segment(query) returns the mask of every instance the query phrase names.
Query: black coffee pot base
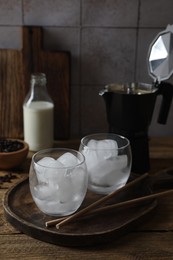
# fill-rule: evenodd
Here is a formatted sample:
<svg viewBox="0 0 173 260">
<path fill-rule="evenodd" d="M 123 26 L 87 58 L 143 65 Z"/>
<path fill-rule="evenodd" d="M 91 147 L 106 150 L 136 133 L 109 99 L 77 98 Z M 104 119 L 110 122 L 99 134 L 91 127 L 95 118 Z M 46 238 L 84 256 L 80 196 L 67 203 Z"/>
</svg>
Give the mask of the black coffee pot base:
<svg viewBox="0 0 173 260">
<path fill-rule="evenodd" d="M 130 143 L 131 143 L 132 157 L 132 172 L 136 173 L 141 174 L 148 172 L 150 169 L 149 151 L 148 141 L 148 137 L 138 138 L 133 138 L 129 137 Z"/>
<path fill-rule="evenodd" d="M 110 132 L 122 135 L 129 139 L 131 147 L 132 155 L 132 167 L 131 171 L 134 173 L 139 174 L 143 174 L 149 171 L 150 169 L 149 149 L 149 141 L 148 134 L 145 132 L 133 133 L 127 133 L 127 132 L 114 129 L 111 126 L 110 131 Z"/>
</svg>

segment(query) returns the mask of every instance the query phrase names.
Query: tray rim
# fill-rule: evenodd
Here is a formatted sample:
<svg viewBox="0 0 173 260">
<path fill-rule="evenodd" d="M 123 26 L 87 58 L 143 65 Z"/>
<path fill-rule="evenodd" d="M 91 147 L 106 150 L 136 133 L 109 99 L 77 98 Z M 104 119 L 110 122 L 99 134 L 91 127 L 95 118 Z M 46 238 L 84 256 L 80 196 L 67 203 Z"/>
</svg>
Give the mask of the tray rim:
<svg viewBox="0 0 173 260">
<path fill-rule="evenodd" d="M 98 244 L 102 244 L 108 242 L 110 242 L 110 240 L 107 241 L 106 242 L 104 238 L 102 242 L 102 237 L 107 236 L 114 237 L 114 233 L 115 233 L 117 229 L 121 234 L 121 229 L 123 229 L 129 225 L 130 222 L 132 227 L 137 225 L 133 225 L 135 221 L 140 222 L 140 219 L 145 216 L 148 215 L 156 208 L 157 204 L 157 199 L 152 200 L 148 205 L 148 207 L 147 212 L 143 213 L 132 219 L 129 219 L 129 221 L 126 221 L 125 225 L 121 224 L 118 228 L 111 229 L 106 231 L 100 231 L 93 233 L 74 234 L 74 233 L 63 232 L 59 233 L 56 231 L 45 227 L 45 228 L 38 226 L 37 226 L 33 223 L 28 221 L 20 216 L 14 213 L 11 209 L 8 203 L 9 199 L 10 201 L 10 196 L 12 196 L 12 192 L 16 192 L 18 187 L 29 184 L 29 178 L 28 176 L 23 178 L 18 182 L 11 186 L 4 195 L 2 202 L 4 211 L 4 214 L 7 220 L 13 227 L 22 232 L 32 237 L 45 242 L 52 243 L 57 245 L 70 246 L 86 246 L 82 243 L 83 239 L 89 239 L 93 237 L 99 238 L 99 243 L 95 243 Z M 50 237 L 52 236 L 60 239 L 55 241 L 51 241 L 45 237 L 39 238 L 38 239 L 37 230 L 50 235 Z M 77 239 L 81 239 L 81 243 L 77 244 L 74 240 L 72 243 L 68 242 L 71 238 Z M 67 241 L 67 242 L 64 243 L 63 239 L 67 237 Z M 94 244 L 90 242 L 85 245 L 93 245 Z M 32 235 L 30 231 L 35 231 Z M 25 231 L 22 229 L 26 228 L 26 230 Z M 11 222 L 16 222 L 14 226 L 14 223 Z M 31 230 L 28 229 L 30 228 Z"/>
</svg>

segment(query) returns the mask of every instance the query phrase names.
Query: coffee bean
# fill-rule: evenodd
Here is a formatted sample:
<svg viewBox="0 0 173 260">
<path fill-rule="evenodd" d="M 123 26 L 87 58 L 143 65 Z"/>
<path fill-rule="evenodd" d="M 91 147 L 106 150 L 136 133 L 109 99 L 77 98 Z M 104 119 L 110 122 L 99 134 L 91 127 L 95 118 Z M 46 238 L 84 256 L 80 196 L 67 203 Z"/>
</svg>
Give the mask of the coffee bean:
<svg viewBox="0 0 173 260">
<path fill-rule="evenodd" d="M 17 151 L 23 148 L 24 147 L 23 143 L 20 142 L 16 140 L 12 140 L 0 139 L 0 152 L 12 152 Z"/>
</svg>

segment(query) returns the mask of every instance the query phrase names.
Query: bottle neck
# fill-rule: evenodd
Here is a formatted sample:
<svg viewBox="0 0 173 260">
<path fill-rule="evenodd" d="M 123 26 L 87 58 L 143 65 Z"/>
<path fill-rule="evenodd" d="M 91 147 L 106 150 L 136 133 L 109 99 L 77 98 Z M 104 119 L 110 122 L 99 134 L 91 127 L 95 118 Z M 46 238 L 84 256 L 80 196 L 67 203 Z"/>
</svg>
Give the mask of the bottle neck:
<svg viewBox="0 0 173 260">
<path fill-rule="evenodd" d="M 31 77 L 31 87 L 32 85 L 41 86 L 46 86 L 47 80 L 46 82 L 46 77 L 44 73 L 34 73 L 36 74 L 32 74 Z"/>
<path fill-rule="evenodd" d="M 32 76 L 31 81 L 31 93 L 32 97 L 39 100 L 40 98 L 44 98 L 44 97 L 47 93 L 46 83 L 46 79 L 47 78 L 43 77 L 38 76 L 40 77 L 33 76 L 35 77 Z"/>
<path fill-rule="evenodd" d="M 24 103 L 26 104 L 30 104 L 31 102 L 38 101 L 44 101 L 53 103 L 53 102 L 47 91 L 46 82 L 46 78 L 45 74 L 41 73 L 37 73 L 39 74 L 33 74 L 31 75 L 30 88 L 30 92 L 28 94 Z"/>
</svg>

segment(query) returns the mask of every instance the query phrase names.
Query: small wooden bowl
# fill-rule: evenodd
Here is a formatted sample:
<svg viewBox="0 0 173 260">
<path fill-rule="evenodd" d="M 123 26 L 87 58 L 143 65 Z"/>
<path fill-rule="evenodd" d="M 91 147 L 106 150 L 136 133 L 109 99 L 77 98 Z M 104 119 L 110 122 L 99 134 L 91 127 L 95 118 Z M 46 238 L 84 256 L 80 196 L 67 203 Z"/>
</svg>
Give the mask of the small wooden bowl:
<svg viewBox="0 0 173 260">
<path fill-rule="evenodd" d="M 6 139 L 4 140 L 17 141 L 23 144 L 23 148 L 19 149 L 19 150 L 11 152 L 0 152 L 0 169 L 2 170 L 6 170 L 18 167 L 19 166 L 23 163 L 26 158 L 28 154 L 29 148 L 28 144 L 22 140 L 16 139 Z"/>
</svg>

